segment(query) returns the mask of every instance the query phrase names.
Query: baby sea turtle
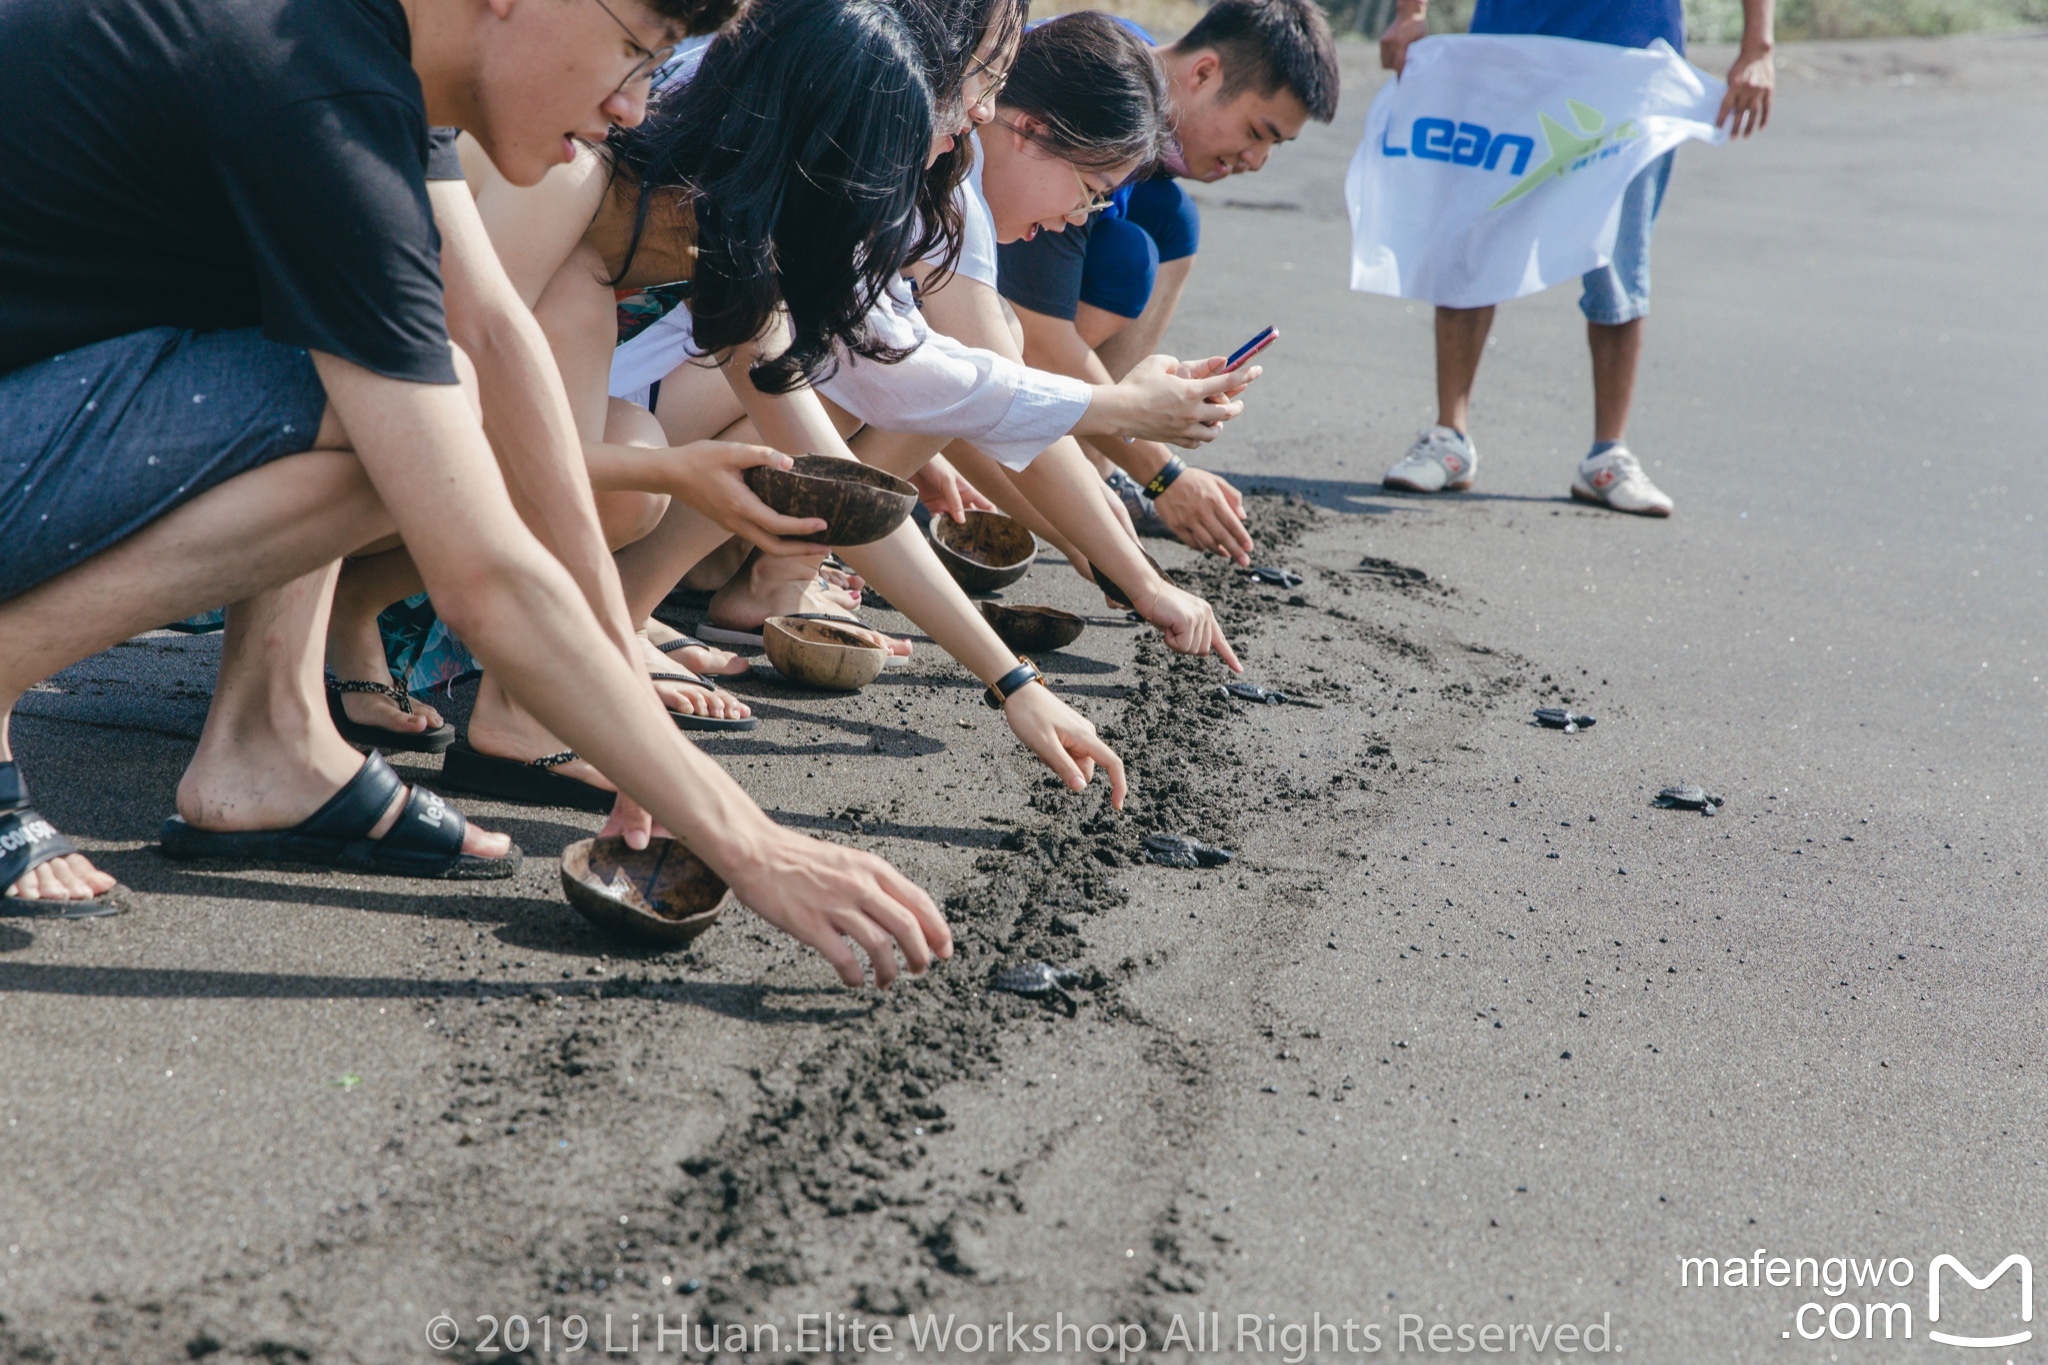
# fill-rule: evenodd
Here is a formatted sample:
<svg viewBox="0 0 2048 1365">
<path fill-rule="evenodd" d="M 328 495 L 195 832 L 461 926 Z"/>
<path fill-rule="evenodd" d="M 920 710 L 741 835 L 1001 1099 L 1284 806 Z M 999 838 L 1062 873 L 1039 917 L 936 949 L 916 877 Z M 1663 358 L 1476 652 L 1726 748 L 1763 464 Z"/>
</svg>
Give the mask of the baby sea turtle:
<svg viewBox="0 0 2048 1365">
<path fill-rule="evenodd" d="M 1278 690 L 1270 690 L 1254 684 L 1243 682 L 1227 682 L 1219 686 L 1220 692 L 1226 697 L 1249 702 L 1270 705 L 1288 704 L 1318 709 L 1322 707 L 1321 703 L 1299 698 Z"/>
<path fill-rule="evenodd" d="M 1593 726 L 1596 722 L 1594 717 L 1573 712 L 1564 708 L 1544 707 L 1534 710 L 1535 721 L 1538 725 L 1571 733 Z"/>
<path fill-rule="evenodd" d="M 1696 810 L 1709 817 L 1716 815 L 1716 809 L 1725 803 L 1724 798 L 1707 792 L 1697 785 L 1685 784 L 1665 788 L 1660 791 L 1655 799 L 1654 804 L 1662 808 Z"/>
<path fill-rule="evenodd" d="M 1300 585 L 1305 581 L 1300 574 L 1284 568 L 1269 566 L 1259 566 L 1243 570 L 1247 575 L 1261 583 L 1284 588 L 1292 588 Z"/>
<path fill-rule="evenodd" d="M 1186 834 L 1156 833 L 1146 836 L 1144 843 L 1148 858 L 1156 864 L 1183 869 L 1191 869 L 1215 867 L 1230 862 L 1235 856 L 1234 851 L 1207 844 Z"/>
<path fill-rule="evenodd" d="M 1081 974 L 1076 970 L 1056 968 L 1044 961 L 1029 961 L 1000 968 L 992 974 L 988 985 L 991 991 L 1016 994 L 1046 1002 L 1059 1000 L 1070 1017 L 1077 1012 L 1077 1003 L 1068 990 L 1078 984 Z"/>
</svg>

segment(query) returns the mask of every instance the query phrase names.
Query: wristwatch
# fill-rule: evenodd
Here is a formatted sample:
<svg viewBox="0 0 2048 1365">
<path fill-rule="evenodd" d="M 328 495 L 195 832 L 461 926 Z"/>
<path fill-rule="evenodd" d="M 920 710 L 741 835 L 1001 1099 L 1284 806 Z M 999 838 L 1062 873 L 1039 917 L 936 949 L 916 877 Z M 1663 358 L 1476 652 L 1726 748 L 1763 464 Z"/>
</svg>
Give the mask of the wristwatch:
<svg viewBox="0 0 2048 1365">
<path fill-rule="evenodd" d="M 1008 699 L 1021 689 L 1033 683 L 1045 684 L 1043 675 L 1029 659 L 1020 657 L 1019 666 L 1004 675 L 984 690 L 984 703 L 992 709 L 1002 710 Z"/>
<path fill-rule="evenodd" d="M 1170 455 L 1167 463 L 1144 486 L 1143 490 L 1147 496 L 1156 500 L 1184 473 L 1187 467 L 1184 461 L 1178 455 Z"/>
</svg>

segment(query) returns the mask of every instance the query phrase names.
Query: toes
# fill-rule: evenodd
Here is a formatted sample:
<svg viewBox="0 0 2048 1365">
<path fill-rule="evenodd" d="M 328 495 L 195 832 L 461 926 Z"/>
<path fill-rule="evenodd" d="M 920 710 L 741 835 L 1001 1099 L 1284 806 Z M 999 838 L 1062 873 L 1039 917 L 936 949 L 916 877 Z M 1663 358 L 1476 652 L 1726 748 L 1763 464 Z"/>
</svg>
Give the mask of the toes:
<svg viewBox="0 0 2048 1365">
<path fill-rule="evenodd" d="M 466 828 L 462 852 L 478 857 L 497 858 L 506 856 L 511 846 L 511 838 L 503 833 L 484 830 L 472 824 Z"/>
</svg>

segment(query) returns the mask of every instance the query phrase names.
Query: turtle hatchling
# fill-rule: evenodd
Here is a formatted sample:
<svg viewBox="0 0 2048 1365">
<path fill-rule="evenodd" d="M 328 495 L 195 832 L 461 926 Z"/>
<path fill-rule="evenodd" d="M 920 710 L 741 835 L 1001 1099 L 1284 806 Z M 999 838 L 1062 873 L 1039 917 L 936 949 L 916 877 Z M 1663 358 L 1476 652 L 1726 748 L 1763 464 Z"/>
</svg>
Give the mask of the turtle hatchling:
<svg viewBox="0 0 2048 1365">
<path fill-rule="evenodd" d="M 1565 708 L 1544 707 L 1535 709 L 1534 716 L 1537 724 L 1546 728 L 1559 729 L 1569 734 L 1593 726 L 1596 722 L 1594 717 L 1573 712 Z"/>
<path fill-rule="evenodd" d="M 1080 981 L 1080 973 L 1074 970 L 1057 968 L 1043 961 L 1029 961 L 1000 968 L 992 974 L 988 985 L 991 991 L 1016 994 L 1041 1001 L 1057 1000 L 1062 1003 L 1069 1017 L 1076 1013 L 1078 1002 L 1067 992 Z"/>
<path fill-rule="evenodd" d="M 1255 684 L 1239 681 L 1219 684 L 1219 691 L 1226 697 L 1249 702 L 1268 705 L 1288 704 L 1322 710 L 1322 704 L 1292 695 L 1282 691 L 1268 689 Z"/>
<path fill-rule="evenodd" d="M 1211 868 L 1230 862 L 1235 856 L 1233 851 L 1208 844 L 1186 835 L 1167 833 L 1157 833 L 1146 836 L 1144 843 L 1148 858 L 1156 864 L 1183 869 Z"/>
<path fill-rule="evenodd" d="M 1696 810 L 1709 817 L 1716 815 L 1716 809 L 1726 803 L 1721 796 L 1710 794 L 1697 785 L 1684 784 L 1661 789 L 1653 803 L 1662 808 Z"/>
<path fill-rule="evenodd" d="M 1288 569 L 1269 566 L 1257 566 L 1244 571 L 1248 576 L 1261 583 L 1284 588 L 1293 588 L 1301 585 L 1304 581 L 1301 575 Z"/>
</svg>

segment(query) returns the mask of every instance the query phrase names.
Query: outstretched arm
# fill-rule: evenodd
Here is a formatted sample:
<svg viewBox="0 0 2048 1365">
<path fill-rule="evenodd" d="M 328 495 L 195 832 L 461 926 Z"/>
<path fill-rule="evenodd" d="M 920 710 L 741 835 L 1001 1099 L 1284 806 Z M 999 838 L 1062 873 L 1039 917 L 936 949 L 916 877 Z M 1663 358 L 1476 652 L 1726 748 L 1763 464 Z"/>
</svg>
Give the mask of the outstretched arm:
<svg viewBox="0 0 2048 1365">
<path fill-rule="evenodd" d="M 1731 138 L 1744 138 L 1762 129 L 1768 122 L 1775 89 L 1774 46 L 1774 0 L 1744 0 L 1744 29 L 1738 54 L 1727 79 L 1727 90 L 1716 119 L 1716 127 L 1726 124 Z"/>
</svg>

